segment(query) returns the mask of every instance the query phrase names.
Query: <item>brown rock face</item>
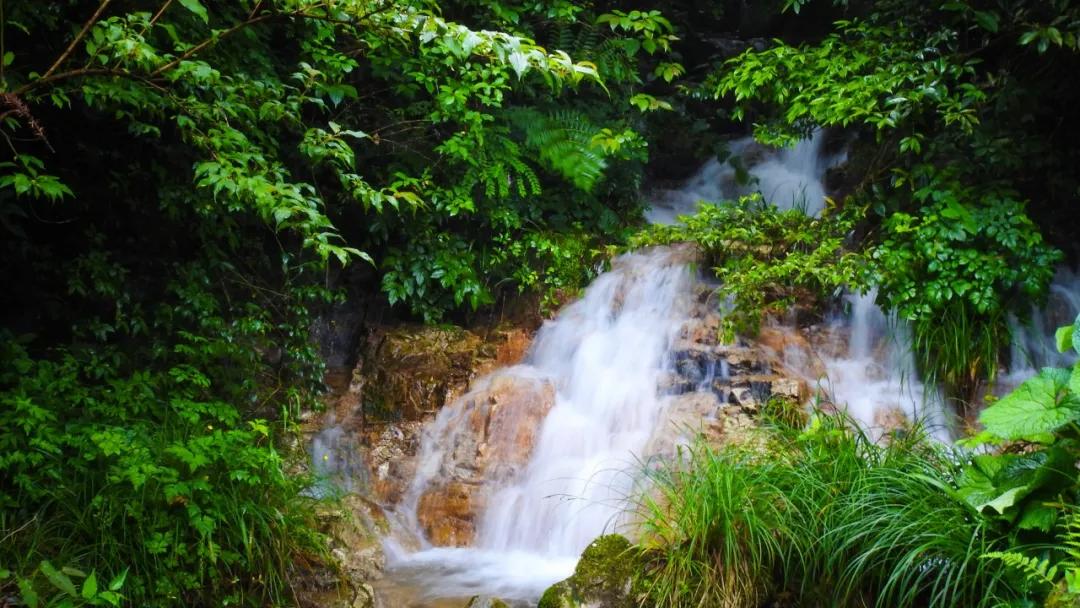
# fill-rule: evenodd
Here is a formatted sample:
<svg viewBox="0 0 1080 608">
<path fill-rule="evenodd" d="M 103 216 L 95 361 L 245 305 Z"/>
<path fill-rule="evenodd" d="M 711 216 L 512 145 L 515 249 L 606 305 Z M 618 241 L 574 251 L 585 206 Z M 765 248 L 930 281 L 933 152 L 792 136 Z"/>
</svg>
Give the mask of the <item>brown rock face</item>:
<svg viewBox="0 0 1080 608">
<path fill-rule="evenodd" d="M 429 542 L 437 546 L 464 546 L 470 544 L 475 535 L 476 515 L 482 511 L 485 503 L 485 495 L 478 486 L 457 481 L 453 481 L 443 486 L 424 493 L 420 498 L 417 508 L 418 518 L 422 529 Z"/>
<path fill-rule="evenodd" d="M 417 517 L 421 527 L 430 542 L 438 546 L 460 546 L 470 544 L 475 534 L 477 519 L 486 504 L 487 493 L 512 480 L 528 462 L 545 416 L 554 405 L 556 389 L 548 380 L 514 375 L 510 372 L 494 376 L 450 406 L 452 410 L 444 414 L 435 430 L 440 434 L 437 444 L 445 448 L 437 472 L 418 500 Z"/>
<path fill-rule="evenodd" d="M 531 332 L 521 328 L 496 328 L 483 335 L 457 327 L 405 326 L 372 332 L 364 345 L 356 386 L 366 420 L 419 420 L 434 413 L 463 394 L 473 379 L 498 367 L 515 364 L 523 358 L 530 344 Z"/>
</svg>

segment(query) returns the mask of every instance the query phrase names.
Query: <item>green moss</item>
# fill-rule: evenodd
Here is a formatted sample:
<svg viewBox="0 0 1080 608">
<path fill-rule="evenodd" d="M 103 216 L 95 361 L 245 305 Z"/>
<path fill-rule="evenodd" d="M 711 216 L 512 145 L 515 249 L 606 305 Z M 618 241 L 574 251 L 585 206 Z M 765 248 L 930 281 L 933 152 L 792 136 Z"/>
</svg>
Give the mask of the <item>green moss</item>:
<svg viewBox="0 0 1080 608">
<path fill-rule="evenodd" d="M 633 608 L 634 604 L 629 593 L 637 561 L 633 557 L 631 543 L 621 535 L 613 534 L 597 538 L 585 549 L 572 576 L 546 590 L 541 599 L 538 608 L 577 608 L 584 605 L 594 605 L 606 608 Z"/>
<path fill-rule="evenodd" d="M 575 608 L 579 605 L 573 598 L 573 594 L 568 580 L 554 584 L 546 590 L 539 601 L 538 608 Z"/>
<path fill-rule="evenodd" d="M 465 608 L 510 608 L 510 605 L 500 599 L 484 596 L 473 596 Z"/>
</svg>

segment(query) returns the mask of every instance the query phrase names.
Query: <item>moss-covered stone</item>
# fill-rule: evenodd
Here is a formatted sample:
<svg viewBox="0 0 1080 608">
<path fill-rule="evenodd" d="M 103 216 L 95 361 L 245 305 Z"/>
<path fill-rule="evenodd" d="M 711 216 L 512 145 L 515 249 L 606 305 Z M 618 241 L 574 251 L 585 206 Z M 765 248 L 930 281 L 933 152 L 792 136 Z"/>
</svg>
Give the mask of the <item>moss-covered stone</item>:
<svg viewBox="0 0 1080 608">
<path fill-rule="evenodd" d="M 510 608 L 510 605 L 500 599 L 486 596 L 473 596 L 465 607 L 466 608 Z"/>
<path fill-rule="evenodd" d="M 582 608 L 586 606 L 598 608 L 635 608 L 631 591 L 637 564 L 631 543 L 621 535 L 613 534 L 597 538 L 584 551 L 573 575 L 569 578 L 548 588 L 541 598 L 538 608 Z"/>
<path fill-rule="evenodd" d="M 572 590 L 567 579 L 548 588 L 544 593 L 539 601 L 538 608 L 576 608 L 581 605 L 574 600 Z"/>
</svg>

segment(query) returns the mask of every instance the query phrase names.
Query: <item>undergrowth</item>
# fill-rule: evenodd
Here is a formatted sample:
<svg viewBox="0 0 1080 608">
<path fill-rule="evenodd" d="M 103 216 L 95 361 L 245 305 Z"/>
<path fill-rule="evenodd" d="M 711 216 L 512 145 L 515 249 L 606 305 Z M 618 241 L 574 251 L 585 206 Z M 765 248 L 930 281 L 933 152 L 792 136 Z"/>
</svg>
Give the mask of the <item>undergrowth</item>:
<svg viewBox="0 0 1080 608">
<path fill-rule="evenodd" d="M 918 431 L 896 437 L 881 446 L 840 418 L 815 417 L 808 430 L 769 429 L 763 443 L 715 448 L 699 443 L 679 458 L 649 471 L 655 491 L 639 505 L 645 533 L 639 548 L 646 567 L 641 575 L 642 605 L 666 607 L 711 606 L 728 608 L 755 607 L 770 601 L 816 606 L 861 606 L 992 607 L 1017 595 L 1008 567 L 980 556 L 1009 547 L 1005 532 L 957 497 L 951 485 L 961 465 L 949 449 L 929 443 Z"/>
</svg>

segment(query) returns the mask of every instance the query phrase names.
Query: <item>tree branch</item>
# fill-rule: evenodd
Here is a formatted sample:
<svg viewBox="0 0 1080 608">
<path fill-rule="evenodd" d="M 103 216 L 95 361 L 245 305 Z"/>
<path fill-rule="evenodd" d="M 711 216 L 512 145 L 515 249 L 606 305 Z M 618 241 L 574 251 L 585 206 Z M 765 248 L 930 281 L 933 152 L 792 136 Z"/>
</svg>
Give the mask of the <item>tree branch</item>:
<svg viewBox="0 0 1080 608">
<path fill-rule="evenodd" d="M 112 0 L 103 0 L 98 8 L 78 33 L 66 49 L 46 71 L 42 77 L 44 79 L 52 75 L 70 55 L 78 44 L 85 36 L 94 24 L 100 17 Z"/>
<path fill-rule="evenodd" d="M 174 0 L 166 0 L 160 8 L 154 15 L 149 22 L 149 26 L 153 27 L 162 16 L 169 7 L 170 7 Z"/>
<path fill-rule="evenodd" d="M 49 83 L 70 78 L 97 76 L 112 76 L 125 78 L 141 82 L 161 92 L 167 92 L 166 88 L 149 78 L 128 71 L 105 68 L 80 68 L 57 73 L 34 80 L 13 91 L 13 94 L 21 97 L 39 87 Z"/>
</svg>

